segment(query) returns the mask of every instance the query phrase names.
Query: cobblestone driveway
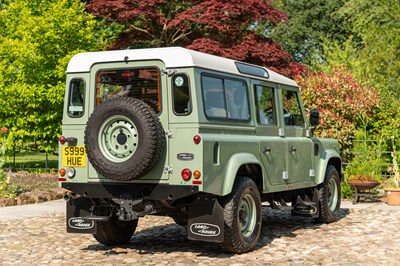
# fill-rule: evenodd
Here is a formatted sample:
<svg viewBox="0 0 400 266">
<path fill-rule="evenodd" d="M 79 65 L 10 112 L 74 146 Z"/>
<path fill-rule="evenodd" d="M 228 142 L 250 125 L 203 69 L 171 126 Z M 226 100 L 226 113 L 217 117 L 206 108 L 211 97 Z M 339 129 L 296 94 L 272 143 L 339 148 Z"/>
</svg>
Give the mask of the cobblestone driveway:
<svg viewBox="0 0 400 266">
<path fill-rule="evenodd" d="M 269 209 L 264 209 L 262 234 L 259 243 L 254 251 L 246 254 L 238 255 L 223 253 L 217 244 L 191 241 L 186 239 L 186 229 L 174 224 L 172 219 L 165 217 L 155 217 L 149 216 L 141 219 L 136 232 L 130 244 L 119 247 L 110 248 L 97 243 L 91 235 L 69 234 L 65 233 L 65 218 L 63 214 L 55 214 L 37 218 L 24 219 L 13 221 L 0 221 L 0 265 L 36 265 L 40 264 L 63 265 L 169 265 L 279 265 L 400 265 L 400 211 L 341 209 L 341 218 L 337 223 L 327 224 L 315 224 L 308 218 L 291 217 L 289 211 L 277 211 Z"/>
</svg>

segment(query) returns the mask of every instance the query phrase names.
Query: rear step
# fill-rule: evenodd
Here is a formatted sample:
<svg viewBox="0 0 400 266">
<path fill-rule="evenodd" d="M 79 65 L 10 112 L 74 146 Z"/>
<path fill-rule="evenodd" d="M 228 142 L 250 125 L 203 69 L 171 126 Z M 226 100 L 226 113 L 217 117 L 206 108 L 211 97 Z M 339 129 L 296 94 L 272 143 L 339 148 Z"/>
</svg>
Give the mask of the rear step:
<svg viewBox="0 0 400 266">
<path fill-rule="evenodd" d="M 307 195 L 305 195 L 303 200 L 300 196 L 297 196 L 296 202 L 292 208 L 292 212 L 291 212 L 293 216 L 300 216 L 307 217 L 318 218 L 319 214 L 319 207 L 317 193 L 318 193 L 316 189 L 314 189 L 313 197 L 312 201 Z"/>
</svg>

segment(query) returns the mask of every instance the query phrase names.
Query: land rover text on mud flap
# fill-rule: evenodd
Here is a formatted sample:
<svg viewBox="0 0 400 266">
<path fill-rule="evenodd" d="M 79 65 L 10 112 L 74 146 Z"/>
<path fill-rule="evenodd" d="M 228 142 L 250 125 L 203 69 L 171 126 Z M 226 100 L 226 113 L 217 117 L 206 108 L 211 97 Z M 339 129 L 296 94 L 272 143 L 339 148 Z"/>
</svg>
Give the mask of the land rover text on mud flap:
<svg viewBox="0 0 400 266">
<path fill-rule="evenodd" d="M 259 238 L 262 220 L 262 202 L 273 209 L 286 206 L 296 215 L 312 217 L 318 222 L 329 223 L 337 220 L 340 204 L 340 186 L 342 171 L 337 140 L 313 138 L 311 129 L 319 123 L 319 111 L 311 111 L 309 125 L 306 119 L 297 84 L 292 80 L 265 68 L 177 47 L 84 53 L 76 55 L 68 62 L 62 135 L 60 139 L 59 181 L 61 186 L 70 191 L 65 196 L 67 203 L 67 231 L 72 233 L 91 233 L 100 244 L 117 245 L 129 242 L 135 231 L 139 218 L 149 214 L 171 216 L 178 225 L 187 226 L 189 239 L 221 243 L 225 250 L 236 253 L 247 252 L 255 246 Z"/>
</svg>

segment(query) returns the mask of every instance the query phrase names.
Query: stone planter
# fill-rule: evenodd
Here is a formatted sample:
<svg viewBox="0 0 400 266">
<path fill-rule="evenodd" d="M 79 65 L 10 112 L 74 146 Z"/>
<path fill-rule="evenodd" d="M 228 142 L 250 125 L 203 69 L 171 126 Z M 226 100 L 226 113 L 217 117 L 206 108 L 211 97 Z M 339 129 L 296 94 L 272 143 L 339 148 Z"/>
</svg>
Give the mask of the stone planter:
<svg viewBox="0 0 400 266">
<path fill-rule="evenodd" d="M 400 206 L 400 189 L 384 188 L 385 193 L 387 200 L 387 204 L 389 205 Z"/>
</svg>

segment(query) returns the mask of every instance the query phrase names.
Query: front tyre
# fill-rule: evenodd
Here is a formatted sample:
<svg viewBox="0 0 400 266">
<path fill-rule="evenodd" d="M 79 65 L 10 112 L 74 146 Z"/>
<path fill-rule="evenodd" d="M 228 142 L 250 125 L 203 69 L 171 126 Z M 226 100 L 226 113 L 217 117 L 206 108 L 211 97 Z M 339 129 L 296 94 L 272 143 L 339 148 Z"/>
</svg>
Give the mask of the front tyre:
<svg viewBox="0 0 400 266">
<path fill-rule="evenodd" d="M 231 193 L 221 199 L 221 205 L 224 209 L 224 242 L 221 244 L 223 249 L 235 253 L 244 253 L 250 251 L 257 243 L 260 235 L 262 220 L 261 198 L 257 187 L 253 180 L 247 177 L 237 177 Z"/>
<path fill-rule="evenodd" d="M 317 222 L 324 223 L 329 223 L 337 221 L 339 217 L 339 213 L 341 198 L 341 193 L 340 180 L 339 175 L 337 169 L 333 165 L 329 165 L 327 168 L 324 181 L 322 184 L 317 187 L 318 193 L 319 217 L 315 219 Z"/>
</svg>

